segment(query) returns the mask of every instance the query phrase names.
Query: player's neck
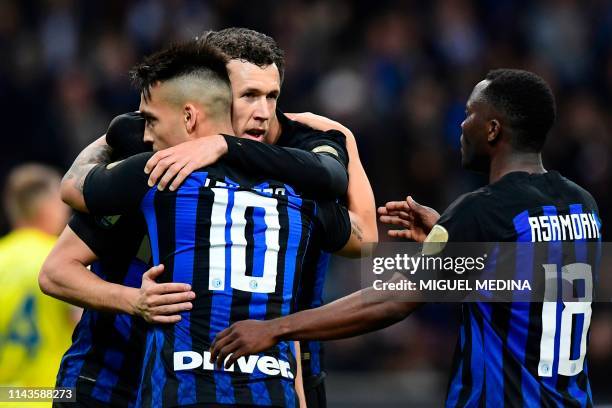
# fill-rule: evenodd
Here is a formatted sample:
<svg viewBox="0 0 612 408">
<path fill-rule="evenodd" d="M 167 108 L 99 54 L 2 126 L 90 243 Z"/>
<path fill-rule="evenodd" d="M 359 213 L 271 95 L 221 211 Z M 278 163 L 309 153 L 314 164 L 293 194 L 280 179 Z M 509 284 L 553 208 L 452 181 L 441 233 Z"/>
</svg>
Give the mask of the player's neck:
<svg viewBox="0 0 612 408">
<path fill-rule="evenodd" d="M 525 172 L 533 174 L 539 174 L 547 172 L 543 165 L 540 153 L 512 153 L 514 154 L 500 155 L 492 159 L 489 174 L 489 181 L 491 184 L 497 181 L 507 174 L 513 172 Z"/>
<path fill-rule="evenodd" d="M 220 134 L 235 135 L 230 121 L 221 121 L 215 122 L 211 121 L 199 130 L 199 137 Z"/>
</svg>

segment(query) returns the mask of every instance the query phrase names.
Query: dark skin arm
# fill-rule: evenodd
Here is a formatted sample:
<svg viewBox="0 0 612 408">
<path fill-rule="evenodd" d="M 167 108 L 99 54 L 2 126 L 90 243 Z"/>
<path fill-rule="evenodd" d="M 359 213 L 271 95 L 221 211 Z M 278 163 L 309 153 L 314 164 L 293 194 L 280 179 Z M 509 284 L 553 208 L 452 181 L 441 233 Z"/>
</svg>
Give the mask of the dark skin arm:
<svg viewBox="0 0 612 408">
<path fill-rule="evenodd" d="M 266 350 L 283 340 L 330 340 L 351 337 L 377 330 L 387 327 L 403 319 L 422 304 L 421 302 L 404 302 L 389 300 L 388 295 L 376 294 L 372 288 L 367 288 L 321 307 L 300 312 L 280 318 L 267 321 L 259 321 L 249 320 L 236 323 L 218 334 L 211 348 L 211 361 L 220 366 L 230 353 L 232 355 L 227 359 L 226 368 L 241 356 L 253 354 Z M 405 201 L 390 202 L 378 209 L 381 218 L 381 222 L 399 226 L 404 229 L 391 231 L 389 235 L 423 242 L 440 216 L 435 210 L 419 204 L 409 196 Z M 387 296 L 379 302 L 371 302 L 373 296 Z M 356 234 L 353 229 L 352 238 Z"/>
<path fill-rule="evenodd" d="M 432 208 L 419 204 L 409 195 L 405 201 L 395 201 L 387 202 L 384 207 L 379 207 L 378 212 L 381 222 L 390 225 L 399 227 L 401 229 L 393 229 L 388 231 L 388 236 L 396 238 L 402 238 L 419 242 L 423 242 L 433 227 L 440 218 L 440 214 Z"/>
<path fill-rule="evenodd" d="M 372 298 L 373 288 L 368 288 L 354 293 L 318 308 L 303 311 L 280 318 L 265 321 L 253 320 L 248 320 L 237 322 L 217 335 L 211 347 L 211 361 L 219 367 L 225 362 L 225 367 L 229 367 L 240 357 L 259 353 L 272 347 L 279 342 L 285 340 L 330 340 L 347 338 L 378 330 L 389 326 L 403 319 L 422 304 L 417 302 L 400 302 L 396 301 L 366 302 L 364 297 Z"/>
</svg>

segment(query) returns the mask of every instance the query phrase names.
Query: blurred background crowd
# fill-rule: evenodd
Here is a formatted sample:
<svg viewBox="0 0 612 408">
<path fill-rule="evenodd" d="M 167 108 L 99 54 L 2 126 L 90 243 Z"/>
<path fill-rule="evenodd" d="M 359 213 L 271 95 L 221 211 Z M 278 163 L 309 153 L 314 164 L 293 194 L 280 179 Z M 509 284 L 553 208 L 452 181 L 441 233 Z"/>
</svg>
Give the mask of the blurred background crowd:
<svg viewBox="0 0 612 408">
<path fill-rule="evenodd" d="M 485 184 L 484 178 L 460 170 L 459 125 L 464 117 L 464 105 L 474 84 L 492 67 L 517 67 L 535 71 L 550 83 L 557 98 L 558 119 L 544 152 L 545 167 L 557 170 L 587 188 L 597 199 L 604 226 L 604 240 L 608 239 L 606 226 L 612 222 L 612 117 L 609 113 L 612 100 L 612 2 L 604 0 L 574 0 L 304 1 L 297 0 L 244 2 L 235 0 L 215 1 L 173 0 L 1 0 L 0 5 L 0 111 L 3 135 L 0 139 L 0 186 L 13 166 L 32 161 L 49 164 L 63 173 L 84 146 L 105 132 L 107 124 L 116 114 L 137 109 L 139 96 L 130 86 L 126 71 L 144 55 L 177 40 L 190 38 L 206 30 L 242 25 L 272 35 L 286 52 L 286 72 L 279 107 L 287 112 L 309 111 L 335 118 L 353 130 L 378 204 L 412 195 L 418 201 L 442 211 L 458 195 Z M 434 305 L 423 308 L 418 315 L 385 331 L 328 345 L 327 360 L 330 376 L 328 390 L 332 406 L 374 406 L 414 403 L 430 404 L 442 400 L 456 335 L 457 307 L 448 305 Z M 596 402 L 611 401 L 612 317 L 610 309 L 596 304 L 590 342 L 591 375 Z M 328 300 L 360 288 L 359 263 L 335 260 L 326 286 Z M 5 213 L 0 216 L 0 232 L 5 233 L 9 227 Z"/>
</svg>

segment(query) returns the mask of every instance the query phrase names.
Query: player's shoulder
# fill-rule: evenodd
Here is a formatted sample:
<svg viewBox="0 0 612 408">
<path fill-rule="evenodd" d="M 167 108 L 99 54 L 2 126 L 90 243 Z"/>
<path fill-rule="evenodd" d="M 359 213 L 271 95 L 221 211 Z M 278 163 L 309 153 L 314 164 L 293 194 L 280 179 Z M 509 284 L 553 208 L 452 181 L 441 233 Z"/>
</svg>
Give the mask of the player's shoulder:
<svg viewBox="0 0 612 408">
<path fill-rule="evenodd" d="M 477 242 L 484 239 L 488 217 L 483 213 L 490 207 L 486 203 L 490 198 L 491 192 L 486 188 L 480 188 L 480 189 L 464 194 L 451 203 L 447 209 L 443 212 L 436 224 L 437 224 L 432 233 L 436 234 L 436 231 L 443 231 L 444 241 L 467 242 Z"/>
<path fill-rule="evenodd" d="M 463 194 L 453 201 L 444 212 L 443 216 L 449 217 L 454 216 L 464 216 L 478 213 L 487 207 L 487 202 L 493 201 L 494 194 L 488 186 Z"/>
<path fill-rule="evenodd" d="M 581 204 L 586 206 L 593 210 L 597 210 L 597 205 L 593 197 L 587 190 L 554 170 L 542 173 L 536 173 L 516 172 L 507 174 L 499 181 L 489 186 L 495 197 L 497 202 L 503 202 L 506 207 L 514 205 L 525 207 L 541 205 L 551 205 L 564 206 L 572 204 Z"/>
<path fill-rule="evenodd" d="M 326 131 L 315 129 L 303 123 L 293 120 L 288 117 L 281 111 L 277 110 L 277 117 L 282 130 L 281 135 L 276 145 L 287 147 L 292 147 L 309 150 L 323 140 L 337 143 L 343 146 L 346 144 L 346 135 L 338 130 L 332 129 Z"/>
<path fill-rule="evenodd" d="M 276 111 L 276 116 L 279 123 L 284 132 L 288 134 L 306 132 L 314 131 L 315 129 L 305 124 L 291 119 L 283 112 L 278 108 Z"/>
<path fill-rule="evenodd" d="M 557 172 L 550 172 L 553 177 L 557 178 L 562 185 L 564 189 L 570 194 L 575 195 L 575 201 L 586 204 L 594 209 L 597 209 L 596 201 L 590 192 L 575 182 L 563 176 Z"/>
</svg>

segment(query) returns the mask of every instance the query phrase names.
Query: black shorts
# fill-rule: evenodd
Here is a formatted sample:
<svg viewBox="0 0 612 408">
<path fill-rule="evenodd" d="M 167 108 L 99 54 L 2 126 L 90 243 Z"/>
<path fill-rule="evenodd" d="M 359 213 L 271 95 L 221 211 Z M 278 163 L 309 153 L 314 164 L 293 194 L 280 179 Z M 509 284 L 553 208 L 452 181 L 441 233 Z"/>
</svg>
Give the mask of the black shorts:
<svg viewBox="0 0 612 408">
<path fill-rule="evenodd" d="M 325 385 L 325 381 L 326 373 L 322 371 L 320 374 L 313 376 L 305 377 L 303 380 L 306 403 L 308 408 L 327 408 Z"/>
</svg>

